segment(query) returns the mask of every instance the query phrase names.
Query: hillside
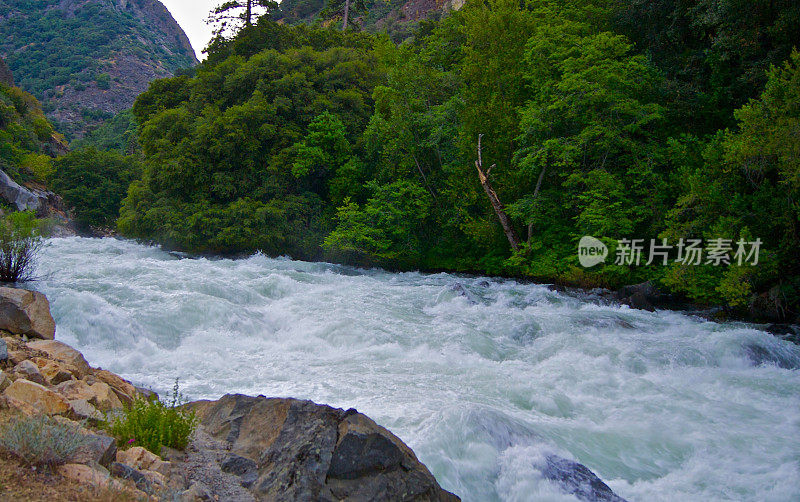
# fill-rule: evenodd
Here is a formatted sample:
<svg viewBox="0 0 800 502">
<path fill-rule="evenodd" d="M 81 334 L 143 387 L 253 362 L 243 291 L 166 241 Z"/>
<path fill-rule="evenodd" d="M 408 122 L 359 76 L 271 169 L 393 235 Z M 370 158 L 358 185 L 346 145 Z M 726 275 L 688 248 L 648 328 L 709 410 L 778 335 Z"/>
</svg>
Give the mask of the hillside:
<svg viewBox="0 0 800 502">
<path fill-rule="evenodd" d="M 135 99 L 153 80 L 170 76 L 177 70 L 197 64 L 195 53 L 186 35 L 164 6 L 156 0 L 0 0 L 0 53 L 6 60 L 19 86 L 39 98 L 48 116 L 69 139 L 81 137 L 87 130 L 118 113 L 131 107 Z"/>
</svg>

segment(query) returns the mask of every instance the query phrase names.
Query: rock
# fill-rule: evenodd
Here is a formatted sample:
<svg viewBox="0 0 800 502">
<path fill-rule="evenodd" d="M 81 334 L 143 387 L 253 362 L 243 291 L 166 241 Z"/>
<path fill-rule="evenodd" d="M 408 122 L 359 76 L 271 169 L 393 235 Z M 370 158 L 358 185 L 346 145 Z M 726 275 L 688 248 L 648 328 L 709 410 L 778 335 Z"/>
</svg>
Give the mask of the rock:
<svg viewBox="0 0 800 502">
<path fill-rule="evenodd" d="M 150 470 L 145 470 L 140 472 L 145 476 L 150 485 L 158 489 L 164 489 L 167 485 L 167 480 L 166 476 L 158 472 Z"/>
<path fill-rule="evenodd" d="M 777 337 L 795 344 L 800 345 L 800 326 L 785 324 L 770 324 L 764 330 Z"/>
<path fill-rule="evenodd" d="M 217 401 L 192 403 L 189 407 L 196 411 L 206 432 L 230 445 L 231 453 L 257 463 L 259 475 L 250 489 L 261 500 L 321 500 L 384 501 L 397 500 L 397 494 L 405 494 L 404 500 L 433 501 L 454 501 L 459 499 L 439 486 L 434 477 L 399 438 L 355 410 L 346 411 L 295 399 L 268 399 L 262 396 L 256 398 L 240 395 L 228 395 Z M 236 465 L 245 468 L 250 464 L 234 459 L 229 466 L 231 470 Z"/>
<path fill-rule="evenodd" d="M 89 402 L 102 412 L 106 412 L 123 408 L 123 404 L 109 385 L 103 382 L 97 382 L 90 386 L 93 397 L 89 399 Z"/>
<path fill-rule="evenodd" d="M 16 335 L 52 340 L 55 334 L 55 323 L 50 312 L 49 303 L 43 294 L 22 289 L 0 287 L 0 328 Z M 2 176 L 0 176 L 0 194 L 3 190 L 2 183 Z M 6 175 L 1 170 L 0 175 Z"/>
<path fill-rule="evenodd" d="M 102 412 L 106 412 L 122 408 L 123 406 L 119 399 L 109 386 L 102 382 L 96 382 L 90 386 L 85 380 L 72 380 L 59 384 L 54 389 L 69 400 L 85 400 Z"/>
<path fill-rule="evenodd" d="M 30 360 L 36 364 L 40 372 L 49 385 L 54 386 L 64 382 L 72 380 L 75 378 L 73 374 L 79 372 L 73 367 L 66 364 L 42 358 L 35 358 Z"/>
<path fill-rule="evenodd" d="M 134 387 L 139 396 L 143 397 L 145 400 L 150 401 L 158 400 L 159 398 L 158 394 L 154 391 L 141 387 Z"/>
<path fill-rule="evenodd" d="M 215 502 L 215 499 L 208 488 L 201 482 L 195 481 L 189 488 L 181 494 L 179 500 L 182 502 Z"/>
<path fill-rule="evenodd" d="M 11 385 L 11 381 L 5 373 L 1 370 L 0 371 L 0 393 L 1 393 L 7 388 Z"/>
<path fill-rule="evenodd" d="M 118 481 L 114 480 L 106 470 L 96 466 L 91 466 L 83 464 L 71 463 L 57 467 L 56 472 L 63 477 L 86 485 L 118 491 L 128 491 L 124 485 Z"/>
<path fill-rule="evenodd" d="M 47 385 L 45 379 L 39 370 L 38 366 L 29 360 L 24 360 L 15 366 L 12 372 L 16 377 L 28 380 L 42 385 Z"/>
<path fill-rule="evenodd" d="M 463 297 L 467 299 L 470 304 L 475 305 L 479 303 L 478 299 L 460 282 L 457 282 L 450 286 L 450 290 L 454 292 L 458 295 Z"/>
<path fill-rule="evenodd" d="M 99 369 L 97 370 L 93 370 L 92 375 L 100 381 L 110 386 L 112 390 L 123 404 L 128 406 L 132 404 L 137 394 L 137 389 L 131 383 L 112 373 L 106 370 Z"/>
<path fill-rule="evenodd" d="M 91 422 L 98 423 L 105 420 L 105 415 L 99 411 L 90 403 L 86 400 L 80 399 L 75 400 L 70 400 L 69 403 L 71 408 L 70 415 L 77 420 L 87 420 Z"/>
<path fill-rule="evenodd" d="M 117 452 L 117 461 L 128 465 L 138 470 L 154 470 L 153 467 L 158 466 L 158 462 L 162 462 L 160 457 L 145 449 L 139 446 Z"/>
<path fill-rule="evenodd" d="M 752 342 L 744 345 L 742 349 L 746 358 L 751 362 L 753 366 L 759 366 L 767 364 L 776 366 L 783 369 L 794 370 L 800 369 L 800 359 L 793 351 L 787 350 L 781 350 L 781 347 L 763 346 Z"/>
<path fill-rule="evenodd" d="M 25 211 L 29 210 L 38 213 L 43 205 L 42 201 L 39 196 L 30 190 L 21 186 L 17 183 L 4 171 L 0 169 L 0 195 L 5 201 L 14 206 L 20 211 Z"/>
<path fill-rule="evenodd" d="M 586 502 L 625 502 L 625 500 L 614 493 L 604 482 L 585 466 L 576 462 L 553 455 L 548 455 L 545 459 L 545 464 L 541 472 L 545 478 L 557 484 L 566 493 L 574 496 L 579 500 Z"/>
<path fill-rule="evenodd" d="M 22 414 L 23 416 L 32 417 L 37 415 L 41 415 L 41 411 L 26 402 L 21 401 L 5 395 L 0 395 L 0 409 L 10 409 Z"/>
<path fill-rule="evenodd" d="M 0 363 L 6 362 L 9 358 L 7 344 L 4 339 L 0 338 Z"/>
<path fill-rule="evenodd" d="M 132 481 L 139 490 L 148 493 L 152 493 L 152 486 L 144 474 L 133 468 L 123 463 L 115 462 L 110 465 L 109 471 L 112 475 L 121 479 Z"/>
<path fill-rule="evenodd" d="M 107 436 L 92 434 L 87 431 L 86 438 L 88 443 L 80 449 L 71 459 L 71 463 L 88 464 L 95 463 L 107 468 L 115 459 L 117 454 L 116 439 Z"/>
<path fill-rule="evenodd" d="M 249 488 L 254 484 L 258 477 L 258 466 L 255 461 L 236 455 L 232 454 L 220 463 L 221 471 L 233 474 L 241 478 L 241 483 L 245 488 Z"/>
<path fill-rule="evenodd" d="M 48 389 L 42 385 L 23 379 L 17 380 L 4 391 L 4 395 L 11 398 L 28 404 L 42 413 L 52 415 L 65 413 L 70 410 L 69 401 L 61 395 Z"/>
<path fill-rule="evenodd" d="M 655 311 L 655 307 L 674 307 L 679 304 L 674 297 L 665 294 L 658 290 L 658 289 L 651 280 L 640 284 L 625 286 L 616 292 L 614 296 L 620 303 L 628 305 L 636 309 L 651 311 Z"/>
<path fill-rule="evenodd" d="M 27 346 L 32 349 L 46 353 L 51 358 L 65 363 L 73 368 L 76 373 L 74 373 L 77 378 L 82 378 L 91 372 L 91 368 L 81 353 L 68 345 L 58 341 L 52 340 L 37 340 L 28 343 Z"/>
</svg>

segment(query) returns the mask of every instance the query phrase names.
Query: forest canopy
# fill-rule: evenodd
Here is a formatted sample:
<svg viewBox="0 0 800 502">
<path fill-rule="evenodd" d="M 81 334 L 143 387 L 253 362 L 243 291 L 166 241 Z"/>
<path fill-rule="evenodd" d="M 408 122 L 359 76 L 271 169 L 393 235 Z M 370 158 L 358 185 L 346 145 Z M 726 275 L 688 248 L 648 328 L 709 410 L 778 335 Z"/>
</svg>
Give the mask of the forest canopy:
<svg viewBox="0 0 800 502">
<path fill-rule="evenodd" d="M 197 73 L 154 82 L 132 109 L 145 166 L 122 203 L 118 227 L 125 235 L 156 240 L 173 247 L 200 253 L 254 252 L 403 269 L 466 271 L 517 276 L 564 284 L 614 287 L 649 280 L 700 303 L 720 303 L 763 316 L 796 317 L 800 303 L 800 270 L 795 259 L 798 242 L 800 57 L 797 52 L 800 9 L 794 2 L 714 0 L 695 3 L 629 0 L 559 1 L 474 0 L 439 20 L 421 22 L 416 32 L 399 45 L 386 36 L 332 27 L 278 24 L 265 15 L 230 38 L 216 38 Z M 691 239 L 762 242 L 759 266 L 731 261 L 715 264 L 613 262 L 620 239 L 679 243 Z M 577 241 L 590 234 L 609 246 L 611 259 L 592 269 L 578 264 Z M 475 169 L 478 135 L 482 143 L 485 181 Z M 502 211 L 509 228 L 499 224 Z"/>
</svg>

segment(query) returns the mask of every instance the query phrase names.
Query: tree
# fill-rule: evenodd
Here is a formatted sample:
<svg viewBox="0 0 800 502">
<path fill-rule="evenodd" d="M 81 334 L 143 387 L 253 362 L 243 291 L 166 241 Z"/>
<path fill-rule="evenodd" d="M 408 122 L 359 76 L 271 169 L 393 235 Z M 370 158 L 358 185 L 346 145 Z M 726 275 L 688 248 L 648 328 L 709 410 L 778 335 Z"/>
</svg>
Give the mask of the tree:
<svg viewBox="0 0 800 502">
<path fill-rule="evenodd" d="M 324 14 L 328 16 L 333 16 L 338 14 L 342 16 L 342 31 L 346 31 L 350 23 L 350 16 L 351 12 L 361 12 L 366 10 L 367 8 L 365 0 L 327 0 Z"/>
<path fill-rule="evenodd" d="M 216 24 L 215 34 L 219 35 L 226 31 L 229 27 L 233 28 L 242 26 L 247 27 L 252 27 L 254 18 L 278 9 L 278 2 L 271 0 L 228 0 L 219 5 L 211 11 L 210 15 L 207 21 L 210 24 Z"/>
</svg>

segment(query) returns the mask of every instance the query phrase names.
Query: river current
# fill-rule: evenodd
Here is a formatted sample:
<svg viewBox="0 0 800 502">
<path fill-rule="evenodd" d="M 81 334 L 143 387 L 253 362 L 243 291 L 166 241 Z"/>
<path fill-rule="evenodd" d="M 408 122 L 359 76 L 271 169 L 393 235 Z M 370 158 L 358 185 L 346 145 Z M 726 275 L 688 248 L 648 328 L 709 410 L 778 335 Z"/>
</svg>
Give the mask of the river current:
<svg viewBox="0 0 800 502">
<path fill-rule="evenodd" d="M 355 407 L 401 437 L 433 472 L 442 486 L 469 501 L 575 500 L 541 477 L 537 468 L 544 454 L 554 453 L 577 460 L 593 470 L 620 495 L 631 501 L 798 501 L 800 493 L 800 348 L 744 323 L 715 323 L 669 310 L 650 313 L 550 291 L 546 286 L 447 274 L 394 273 L 255 256 L 244 259 L 191 259 L 125 240 L 68 238 L 48 240 L 38 263 L 41 281 L 32 285 L 50 298 L 58 338 L 82 350 L 89 362 L 164 394 L 179 377 L 182 392 L 190 399 L 217 398 L 226 393 L 304 398 L 342 408 Z"/>
</svg>

